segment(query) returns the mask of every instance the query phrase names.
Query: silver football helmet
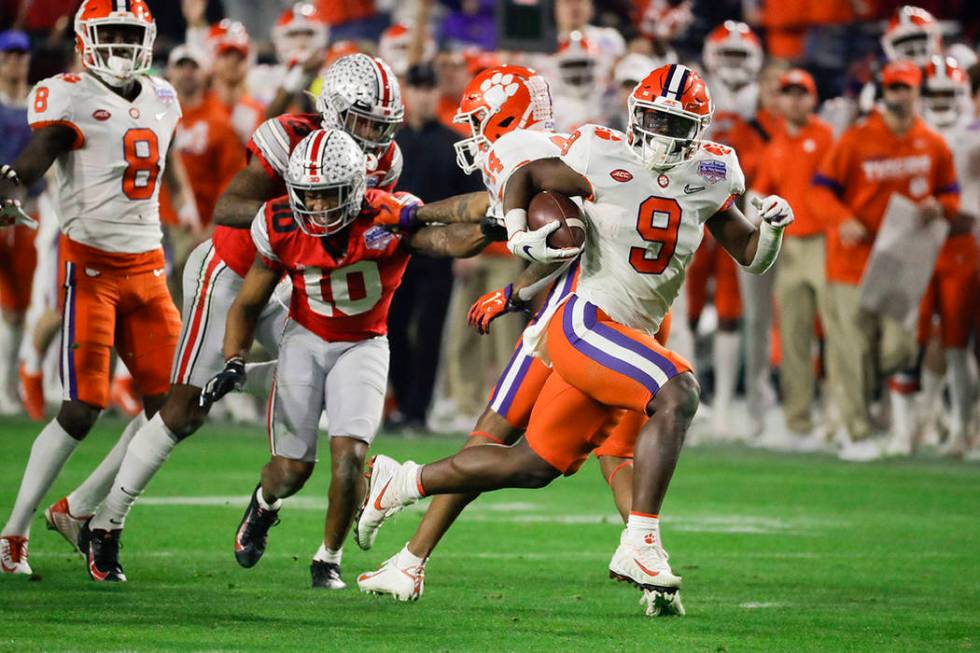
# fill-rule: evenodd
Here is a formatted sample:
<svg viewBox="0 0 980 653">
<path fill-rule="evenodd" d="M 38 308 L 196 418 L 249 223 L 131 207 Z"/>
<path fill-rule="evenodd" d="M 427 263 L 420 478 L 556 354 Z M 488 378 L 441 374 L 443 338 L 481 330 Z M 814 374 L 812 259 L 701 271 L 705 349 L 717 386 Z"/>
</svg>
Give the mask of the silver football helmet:
<svg viewBox="0 0 980 653">
<path fill-rule="evenodd" d="M 361 53 L 341 57 L 329 67 L 325 75 L 321 91 L 316 102 L 317 108 L 324 117 L 324 124 L 342 129 L 352 136 L 367 153 L 380 156 L 392 141 L 404 118 L 405 112 L 401 97 L 399 82 L 389 66 L 381 59 Z"/>
<path fill-rule="evenodd" d="M 342 230 L 354 220 L 360 212 L 366 188 L 366 156 L 351 136 L 339 129 L 320 129 L 312 132 L 299 142 L 291 154 L 285 177 L 290 203 L 294 218 L 302 231 L 309 235 L 319 237 L 329 236 Z"/>
</svg>

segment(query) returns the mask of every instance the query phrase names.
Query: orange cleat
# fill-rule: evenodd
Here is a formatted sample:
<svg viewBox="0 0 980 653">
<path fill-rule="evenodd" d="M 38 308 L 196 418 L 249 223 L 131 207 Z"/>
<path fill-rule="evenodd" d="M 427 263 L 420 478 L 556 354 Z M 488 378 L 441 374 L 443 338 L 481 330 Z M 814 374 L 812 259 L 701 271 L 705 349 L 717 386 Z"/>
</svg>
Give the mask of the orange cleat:
<svg viewBox="0 0 980 653">
<path fill-rule="evenodd" d="M 41 421 L 45 420 L 45 403 L 43 393 L 43 373 L 29 374 L 22 364 L 19 369 L 20 389 L 21 399 L 27 413 L 32 420 Z"/>
</svg>

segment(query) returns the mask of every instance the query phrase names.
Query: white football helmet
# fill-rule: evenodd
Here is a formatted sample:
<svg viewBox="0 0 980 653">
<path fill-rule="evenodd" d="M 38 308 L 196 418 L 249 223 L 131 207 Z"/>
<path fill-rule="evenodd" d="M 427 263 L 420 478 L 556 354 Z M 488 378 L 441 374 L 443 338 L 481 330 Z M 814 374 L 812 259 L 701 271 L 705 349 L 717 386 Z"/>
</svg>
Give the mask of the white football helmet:
<svg viewBox="0 0 980 653">
<path fill-rule="evenodd" d="M 288 67 L 304 63 L 318 51 L 326 47 L 329 36 L 329 29 L 316 4 L 308 2 L 298 2 L 283 12 L 272 30 L 272 39 L 278 59 Z"/>
<path fill-rule="evenodd" d="M 399 82 L 390 67 L 381 59 L 361 53 L 341 57 L 327 69 L 316 105 L 324 120 L 324 125 L 343 129 L 368 153 L 379 157 L 392 141 L 404 118 L 405 109 L 401 99 Z"/>
<path fill-rule="evenodd" d="M 366 189 L 366 157 L 356 142 L 344 131 L 337 129 L 320 129 L 312 132 L 299 142 L 291 154 L 284 180 L 287 188 L 294 219 L 304 233 L 317 237 L 329 236 L 340 231 L 356 219 L 360 212 Z M 321 202 L 327 206 L 314 205 Z"/>
<path fill-rule="evenodd" d="M 943 129 L 952 127 L 971 114 L 970 107 L 970 84 L 967 75 L 952 57 L 934 56 L 926 66 L 924 72 L 924 82 L 922 92 L 923 116 L 928 124 L 934 128 Z"/>
<path fill-rule="evenodd" d="M 726 85 L 736 88 L 755 81 L 762 67 L 763 61 L 763 49 L 759 40 L 746 23 L 729 20 L 713 29 L 706 38 L 703 50 L 703 62 L 709 74 Z"/>
<path fill-rule="evenodd" d="M 144 0 L 129 0 L 122 2 L 111 0 L 84 0 L 74 18 L 75 45 L 83 66 L 111 86 L 123 86 L 136 76 L 148 72 L 152 65 L 153 45 L 157 31 L 154 19 Z M 132 39 L 121 43 L 109 42 L 106 31 L 114 29 L 132 32 Z"/>
</svg>

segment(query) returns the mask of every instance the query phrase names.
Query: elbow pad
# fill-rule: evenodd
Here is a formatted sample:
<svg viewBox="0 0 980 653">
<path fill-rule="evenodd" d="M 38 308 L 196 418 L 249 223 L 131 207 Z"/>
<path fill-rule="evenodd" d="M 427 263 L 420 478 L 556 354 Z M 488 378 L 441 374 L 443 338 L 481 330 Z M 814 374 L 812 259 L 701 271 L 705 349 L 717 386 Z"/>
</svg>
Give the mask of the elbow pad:
<svg viewBox="0 0 980 653">
<path fill-rule="evenodd" d="M 783 229 L 772 225 L 764 221 L 759 224 L 759 236 L 755 256 L 750 264 L 742 267 L 751 274 L 763 274 L 773 265 L 778 255 L 781 245 Z"/>
</svg>

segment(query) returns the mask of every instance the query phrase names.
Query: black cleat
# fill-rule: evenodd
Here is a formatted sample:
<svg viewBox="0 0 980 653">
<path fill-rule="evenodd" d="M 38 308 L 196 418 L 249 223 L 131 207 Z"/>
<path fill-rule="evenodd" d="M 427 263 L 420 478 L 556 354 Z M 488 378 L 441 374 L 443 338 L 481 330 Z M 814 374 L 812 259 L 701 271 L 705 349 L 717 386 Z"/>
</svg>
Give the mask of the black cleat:
<svg viewBox="0 0 980 653">
<path fill-rule="evenodd" d="M 339 564 L 313 560 L 310 566 L 310 570 L 312 579 L 312 587 L 338 590 L 346 588 L 346 583 L 342 580 L 341 573 L 341 568 Z"/>
<path fill-rule="evenodd" d="M 256 494 L 262 486 L 257 486 L 238 528 L 235 539 L 235 558 L 240 565 L 246 568 L 253 567 L 261 558 L 265 551 L 267 543 L 269 529 L 279 523 L 278 516 L 278 510 L 266 510 L 259 505 Z"/>
<path fill-rule="evenodd" d="M 127 578 L 119 561 L 120 538 L 122 533 L 122 529 L 112 530 L 90 529 L 90 520 L 85 522 L 79 534 L 79 547 L 85 554 L 88 573 L 91 579 L 97 582 L 126 582 Z"/>
</svg>

